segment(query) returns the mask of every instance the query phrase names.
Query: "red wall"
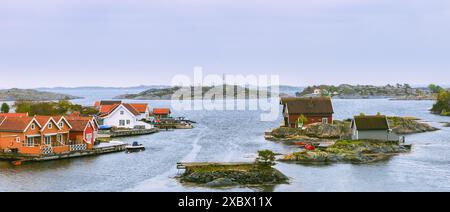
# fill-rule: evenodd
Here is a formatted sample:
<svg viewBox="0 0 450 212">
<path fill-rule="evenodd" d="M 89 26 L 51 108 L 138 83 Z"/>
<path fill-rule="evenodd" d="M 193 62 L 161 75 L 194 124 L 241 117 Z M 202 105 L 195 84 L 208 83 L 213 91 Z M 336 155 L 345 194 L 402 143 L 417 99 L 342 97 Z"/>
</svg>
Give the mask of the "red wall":
<svg viewBox="0 0 450 212">
<path fill-rule="evenodd" d="M 322 123 L 322 118 L 326 118 L 328 119 L 328 123 L 331 124 L 333 121 L 333 117 L 332 115 L 314 116 L 310 116 L 304 115 L 308 120 L 308 122 L 304 124 L 307 125 L 317 123 Z M 289 116 L 289 121 L 291 125 L 290 127 L 294 128 L 298 127 L 296 126 L 298 118 L 302 115 L 298 114 L 292 114 L 290 115 Z"/>
</svg>

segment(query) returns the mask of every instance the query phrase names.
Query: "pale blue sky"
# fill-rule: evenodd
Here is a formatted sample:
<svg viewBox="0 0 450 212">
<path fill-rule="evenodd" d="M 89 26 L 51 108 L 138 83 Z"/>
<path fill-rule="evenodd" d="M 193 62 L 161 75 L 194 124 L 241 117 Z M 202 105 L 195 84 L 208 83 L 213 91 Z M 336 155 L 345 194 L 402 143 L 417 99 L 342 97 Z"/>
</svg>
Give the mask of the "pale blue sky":
<svg viewBox="0 0 450 212">
<path fill-rule="evenodd" d="M 279 74 L 281 83 L 293 85 L 357 83 L 362 84 L 384 84 L 397 82 L 416 84 L 440 83 L 449 84 L 450 74 L 450 1 L 445 0 L 227 0 L 69 0 L 0 0 L 0 87 L 85 86 L 89 85 L 110 86 L 129 86 L 143 84 L 169 84 L 174 75 L 182 73 L 191 75 L 193 66 L 203 66 L 206 73 L 249 74 Z"/>
</svg>

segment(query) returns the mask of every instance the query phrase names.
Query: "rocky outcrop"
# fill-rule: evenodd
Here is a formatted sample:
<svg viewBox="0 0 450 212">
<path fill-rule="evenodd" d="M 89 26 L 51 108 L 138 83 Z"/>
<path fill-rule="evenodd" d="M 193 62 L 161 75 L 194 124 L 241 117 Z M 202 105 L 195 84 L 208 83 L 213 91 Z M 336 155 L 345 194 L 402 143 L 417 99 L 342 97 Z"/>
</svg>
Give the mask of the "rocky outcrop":
<svg viewBox="0 0 450 212">
<path fill-rule="evenodd" d="M 339 162 L 346 163 L 370 163 L 386 159 L 398 153 L 405 153 L 410 151 L 410 146 L 406 145 L 401 145 L 397 142 L 379 141 L 352 141 L 342 140 L 324 149 L 320 149 L 309 151 L 306 150 L 285 155 L 279 161 L 293 161 L 301 163 L 335 163 Z"/>
<path fill-rule="evenodd" d="M 319 138 L 332 139 L 338 139 L 344 136 L 350 136 L 351 134 L 351 123 L 349 122 L 340 121 L 336 121 L 332 124 L 326 124 L 318 123 L 309 125 L 304 131 L 304 134 L 309 137 Z"/>
<path fill-rule="evenodd" d="M 211 165 L 207 165 L 186 167 L 186 172 L 179 177 L 180 182 L 185 183 L 190 183 L 210 187 L 223 187 L 249 185 L 282 184 L 288 182 L 288 178 L 277 170 L 269 166 L 255 164 L 247 165 L 217 165 L 213 164 Z"/>
<path fill-rule="evenodd" d="M 429 132 L 438 130 L 440 130 L 426 123 L 421 122 L 420 123 L 418 119 L 410 117 L 388 117 L 388 120 L 390 125 L 394 132 L 401 135 L 418 133 Z"/>
<path fill-rule="evenodd" d="M 67 100 L 78 99 L 81 97 L 78 97 L 70 95 L 63 94 L 50 92 L 40 91 L 29 89 L 20 89 L 15 88 L 11 89 L 5 90 L 0 90 L 0 100 L 5 101 L 15 101 L 19 100 L 30 101 L 41 101 L 62 100 Z"/>
<path fill-rule="evenodd" d="M 365 85 L 352 85 L 344 84 L 339 86 L 327 85 L 319 85 L 306 87 L 303 91 L 297 93 L 297 96 L 308 96 L 313 94 L 317 95 L 317 91 L 319 91 L 318 95 L 327 96 L 332 96 L 333 98 L 348 99 L 372 99 L 387 98 L 407 100 L 417 100 L 434 99 L 436 98 L 428 88 L 413 88 L 409 85 L 406 84 L 402 85 L 399 84 L 394 86 L 392 85 L 381 86 Z"/>
<path fill-rule="evenodd" d="M 345 137 L 349 137 L 351 134 L 351 127 L 350 129 L 351 122 L 340 121 L 336 121 L 332 124 L 325 124 L 319 123 L 308 125 L 307 129 L 289 128 L 283 127 L 274 129 L 265 136 L 266 140 L 282 142 L 288 144 L 298 142 L 315 143 L 324 141 L 329 140 L 334 140 L 339 139 Z"/>
<path fill-rule="evenodd" d="M 174 94 L 184 94 L 180 98 L 180 100 L 203 99 L 203 98 L 224 99 L 236 98 L 239 99 L 267 98 L 273 96 L 279 96 L 278 92 L 273 94 L 269 91 L 261 91 L 240 86 L 234 85 L 224 85 L 222 86 L 214 86 L 192 87 L 174 87 L 157 89 L 157 88 L 147 90 L 137 94 L 126 94 L 114 97 L 116 99 L 123 99 L 146 100 L 170 100 L 174 98 Z M 196 94 L 198 89 L 198 95 Z"/>
</svg>

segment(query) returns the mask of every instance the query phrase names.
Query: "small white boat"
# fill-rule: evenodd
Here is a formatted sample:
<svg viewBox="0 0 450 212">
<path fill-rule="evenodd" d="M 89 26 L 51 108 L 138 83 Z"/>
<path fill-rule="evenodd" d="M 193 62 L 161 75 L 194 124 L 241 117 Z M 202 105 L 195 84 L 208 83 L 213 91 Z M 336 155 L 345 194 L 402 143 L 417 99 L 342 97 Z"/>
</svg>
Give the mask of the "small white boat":
<svg viewBox="0 0 450 212">
<path fill-rule="evenodd" d="M 133 144 L 131 145 L 127 145 L 126 148 L 127 153 L 136 152 L 138 152 L 145 151 L 145 147 L 141 144 L 140 144 L 137 142 L 133 142 Z"/>
</svg>

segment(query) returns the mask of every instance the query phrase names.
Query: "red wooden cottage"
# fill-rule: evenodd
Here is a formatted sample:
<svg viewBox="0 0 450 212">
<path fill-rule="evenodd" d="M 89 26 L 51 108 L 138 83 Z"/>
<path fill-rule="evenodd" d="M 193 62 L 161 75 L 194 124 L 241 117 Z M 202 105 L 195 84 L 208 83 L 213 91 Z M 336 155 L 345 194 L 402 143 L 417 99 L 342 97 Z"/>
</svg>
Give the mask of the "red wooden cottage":
<svg viewBox="0 0 450 212">
<path fill-rule="evenodd" d="M 297 128 L 309 125 L 315 123 L 333 123 L 333 116 L 334 112 L 331 98 L 327 97 L 311 97 L 307 98 L 293 97 L 283 97 L 280 102 L 283 106 L 284 126 L 293 128 Z M 307 120 L 302 120 L 302 114 Z"/>
</svg>

